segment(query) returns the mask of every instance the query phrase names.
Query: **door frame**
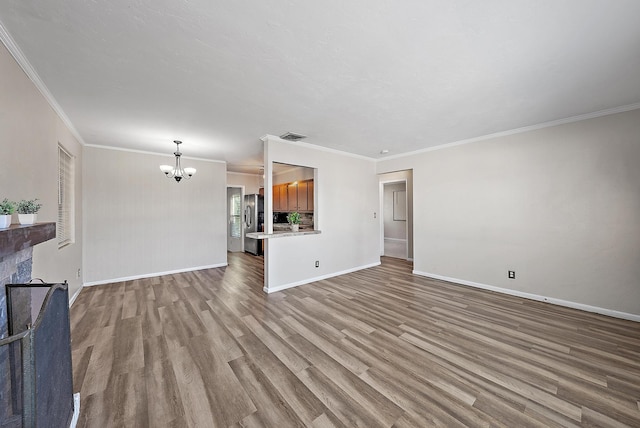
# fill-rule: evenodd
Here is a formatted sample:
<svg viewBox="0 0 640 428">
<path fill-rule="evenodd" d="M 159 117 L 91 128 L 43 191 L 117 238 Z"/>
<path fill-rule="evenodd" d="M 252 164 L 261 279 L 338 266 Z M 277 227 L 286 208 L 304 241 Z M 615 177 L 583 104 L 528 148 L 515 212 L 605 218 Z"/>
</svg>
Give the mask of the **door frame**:
<svg viewBox="0 0 640 428">
<path fill-rule="evenodd" d="M 244 213 L 245 205 L 244 201 L 245 191 L 245 185 L 227 185 L 226 187 L 227 189 L 232 188 L 240 189 L 241 198 L 241 213 Z M 225 221 L 227 222 L 227 230 L 226 234 L 227 238 L 227 242 L 230 238 L 229 233 L 229 199 L 227 196 L 226 201 L 226 217 Z M 242 217 L 241 235 L 240 239 L 241 243 L 241 252 L 244 252 L 244 220 Z M 227 243 L 227 252 L 229 247 L 228 242 Z"/>
<path fill-rule="evenodd" d="M 379 181 L 379 192 L 380 232 L 380 256 L 384 256 L 384 215 L 384 185 L 391 184 L 404 183 L 407 194 L 407 198 L 405 198 L 405 211 L 407 214 L 407 218 L 405 226 L 405 259 L 409 261 L 409 216 L 408 203 L 409 199 L 408 188 L 408 180 L 405 178 L 401 179 L 394 179 L 382 181 Z"/>
</svg>

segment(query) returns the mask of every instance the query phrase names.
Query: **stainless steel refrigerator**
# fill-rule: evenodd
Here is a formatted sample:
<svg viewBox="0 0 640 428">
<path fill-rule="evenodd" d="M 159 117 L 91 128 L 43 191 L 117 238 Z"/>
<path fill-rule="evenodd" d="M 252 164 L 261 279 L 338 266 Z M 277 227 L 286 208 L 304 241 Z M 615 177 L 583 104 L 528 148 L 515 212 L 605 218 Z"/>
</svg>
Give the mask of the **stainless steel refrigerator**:
<svg viewBox="0 0 640 428">
<path fill-rule="evenodd" d="M 244 241 L 244 247 L 245 251 L 255 255 L 263 255 L 261 240 L 246 237 L 246 234 L 252 232 L 261 232 L 264 220 L 264 197 L 257 194 L 250 194 L 244 196 L 244 220 L 243 224 L 245 236 Z"/>
</svg>

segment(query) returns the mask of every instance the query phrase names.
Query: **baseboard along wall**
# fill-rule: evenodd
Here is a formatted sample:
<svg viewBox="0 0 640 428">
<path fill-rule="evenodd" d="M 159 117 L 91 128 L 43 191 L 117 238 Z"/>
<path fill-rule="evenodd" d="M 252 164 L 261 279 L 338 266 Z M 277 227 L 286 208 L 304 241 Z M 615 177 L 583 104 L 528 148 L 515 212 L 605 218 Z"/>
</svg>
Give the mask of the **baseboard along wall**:
<svg viewBox="0 0 640 428">
<path fill-rule="evenodd" d="M 584 304 L 540 295 L 518 291 L 465 280 L 454 278 L 413 270 L 413 274 L 454 283 L 514 296 L 548 303 L 599 314 L 609 316 L 616 318 L 640 322 L 640 315 L 623 312 Z"/>
<path fill-rule="evenodd" d="M 377 266 L 381 264 L 380 262 L 370 264 L 361 266 L 353 268 L 320 276 L 306 279 L 299 281 L 278 286 L 274 287 L 264 287 L 263 291 L 267 293 L 271 293 L 281 291 L 290 288 L 326 279 L 333 277 L 338 276 L 357 271 Z"/>
<path fill-rule="evenodd" d="M 161 276 L 180 273 L 188 272 L 221 267 L 225 267 L 229 264 L 225 263 L 194 267 L 188 268 L 169 271 L 159 272 L 116 278 L 105 280 L 95 281 L 84 283 L 82 287 L 89 286 L 93 286 L 114 283 L 146 278 Z"/>
</svg>

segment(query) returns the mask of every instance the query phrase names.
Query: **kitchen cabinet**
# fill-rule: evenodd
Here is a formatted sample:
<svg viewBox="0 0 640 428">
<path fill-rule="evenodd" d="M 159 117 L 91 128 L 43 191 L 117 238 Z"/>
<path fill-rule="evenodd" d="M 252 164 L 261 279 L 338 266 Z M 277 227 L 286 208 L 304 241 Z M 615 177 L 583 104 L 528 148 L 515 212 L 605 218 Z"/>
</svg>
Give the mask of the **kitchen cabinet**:
<svg viewBox="0 0 640 428">
<path fill-rule="evenodd" d="M 280 200 L 281 210 L 283 211 L 287 211 L 288 207 L 288 203 L 287 184 L 282 184 L 279 186 L 280 194 Z"/>
<path fill-rule="evenodd" d="M 313 180 L 306 180 L 297 182 L 281 184 L 273 186 L 273 212 L 291 212 L 295 211 L 302 212 L 313 212 L 314 208 L 314 184 Z"/>
<path fill-rule="evenodd" d="M 281 210 L 280 201 L 279 191 L 279 187 L 275 184 L 272 188 L 272 201 L 273 211 L 276 212 Z"/>
<path fill-rule="evenodd" d="M 300 181 L 297 186 L 297 198 L 298 206 L 297 211 L 308 211 L 308 181 Z"/>
<path fill-rule="evenodd" d="M 308 211 L 313 212 L 314 210 L 314 180 L 308 180 L 307 185 L 307 207 Z"/>
<path fill-rule="evenodd" d="M 273 211 L 288 211 L 287 200 L 287 184 L 281 184 L 273 186 L 273 206 L 274 204 Z"/>
<path fill-rule="evenodd" d="M 287 184 L 287 211 L 298 211 L 298 186 L 297 182 Z"/>
</svg>

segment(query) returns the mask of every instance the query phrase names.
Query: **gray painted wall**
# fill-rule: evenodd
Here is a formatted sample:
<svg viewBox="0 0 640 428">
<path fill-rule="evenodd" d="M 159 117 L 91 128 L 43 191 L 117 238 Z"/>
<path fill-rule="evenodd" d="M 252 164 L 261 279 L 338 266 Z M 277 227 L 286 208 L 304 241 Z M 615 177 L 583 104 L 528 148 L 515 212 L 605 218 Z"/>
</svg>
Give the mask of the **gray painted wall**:
<svg viewBox="0 0 640 428">
<path fill-rule="evenodd" d="M 373 218 L 379 207 L 377 182 L 375 163 L 371 160 L 286 142 L 276 138 L 270 138 L 265 144 L 265 161 L 268 179 L 271 161 L 316 168 L 316 175 L 314 185 L 315 209 L 314 213 L 316 217 L 315 228 L 321 230 L 322 234 L 271 239 L 267 240 L 265 260 L 266 267 L 265 278 L 269 290 L 303 283 L 380 263 L 379 228 L 379 218 Z M 267 230 L 271 222 L 271 183 L 267 181 L 265 188 L 265 219 Z M 315 267 L 315 260 L 320 261 L 320 267 Z"/>
<path fill-rule="evenodd" d="M 201 267 L 226 264 L 226 165 L 221 162 L 210 162 L 185 159 L 183 165 L 197 168 L 197 174 L 190 180 L 178 183 L 165 177 L 159 170 L 159 165 L 173 162 L 173 157 L 92 147 L 86 146 L 85 151 L 84 177 L 85 231 L 85 282 L 92 283 L 151 274 L 191 269 Z"/>
<path fill-rule="evenodd" d="M 509 289 L 640 316 L 640 134 L 640 110 L 626 112 L 473 143 L 435 150 L 380 162 L 377 167 L 379 173 L 412 168 L 414 181 L 414 216 L 423 220 L 414 224 L 414 269 L 419 272 Z M 507 270 L 516 270 L 516 280 L 507 279 Z"/>
<path fill-rule="evenodd" d="M 406 239 L 407 220 L 394 220 L 394 192 L 405 191 L 406 193 L 406 187 L 405 183 L 390 183 L 384 185 L 383 198 L 384 220 L 384 238 L 401 239 Z M 405 213 L 405 218 L 407 218 Z"/>
<path fill-rule="evenodd" d="M 241 173 L 227 172 L 226 176 L 227 178 L 227 186 L 244 186 L 244 194 L 255 194 L 259 192 L 260 186 L 262 180 L 261 176 L 258 175 Z"/>
<path fill-rule="evenodd" d="M 82 230 L 82 178 L 83 148 L 6 49 L 0 42 L 0 120 L 0 145 L 4 158 L 0 172 L 0 200 L 6 197 L 12 200 L 39 198 L 43 206 L 38 214 L 37 222 L 53 222 L 57 221 L 58 199 L 58 142 L 74 156 L 75 170 L 75 243 L 59 249 L 55 238 L 34 247 L 32 276 L 50 282 L 69 281 L 69 295 L 73 296 L 81 287 L 81 278 L 77 278 L 77 270 L 82 268 L 83 235 Z M 13 223 L 18 223 L 17 214 L 13 215 Z"/>
</svg>

